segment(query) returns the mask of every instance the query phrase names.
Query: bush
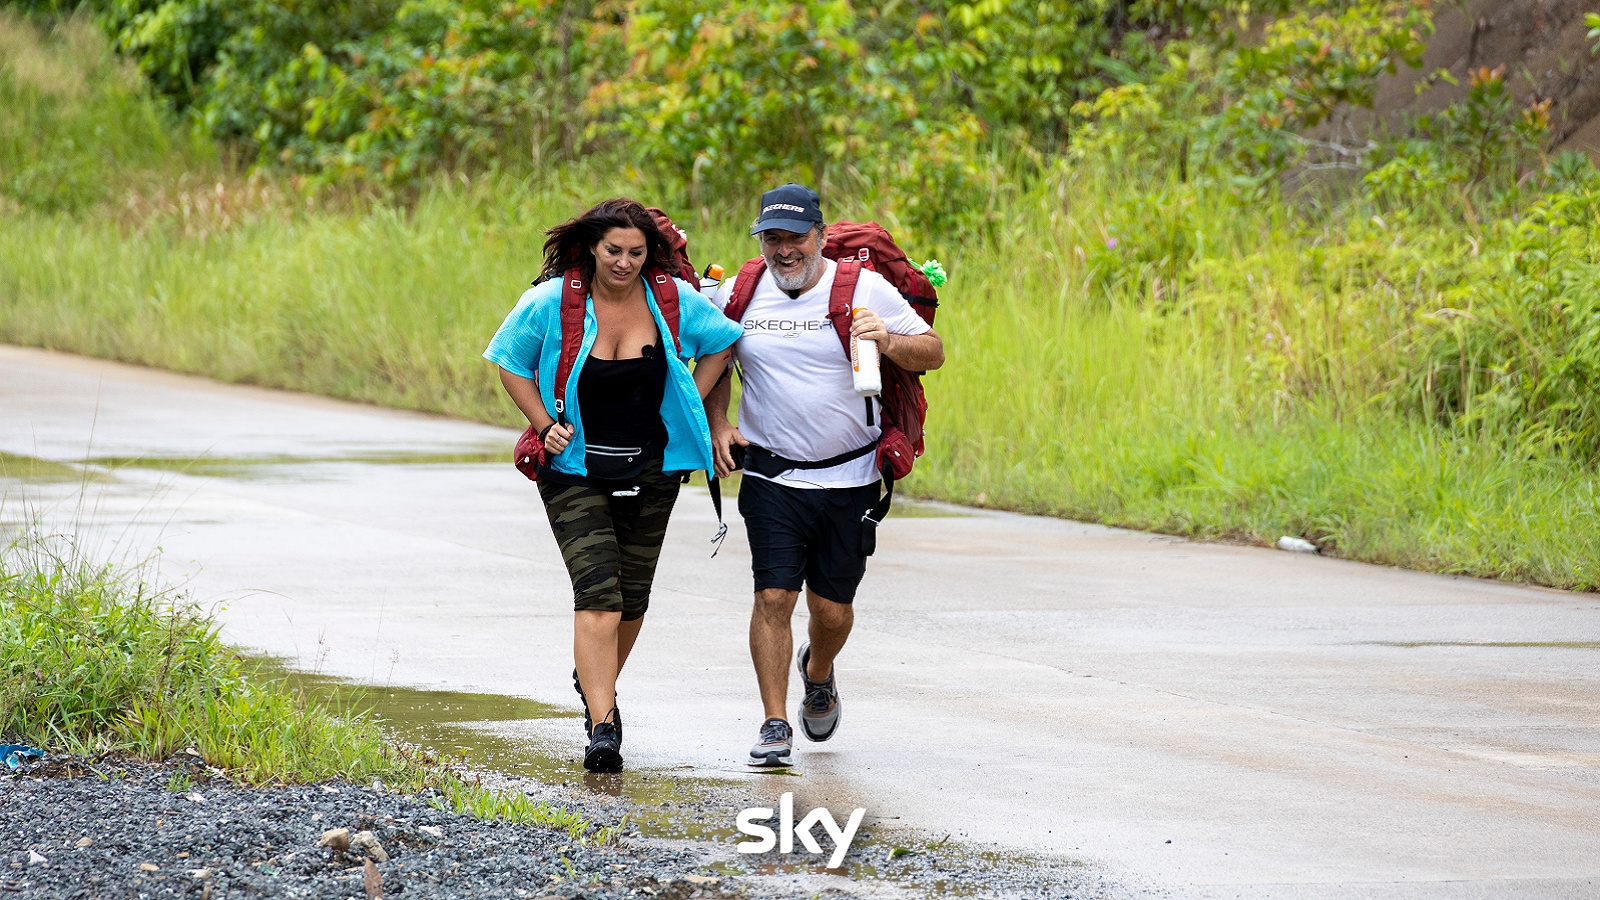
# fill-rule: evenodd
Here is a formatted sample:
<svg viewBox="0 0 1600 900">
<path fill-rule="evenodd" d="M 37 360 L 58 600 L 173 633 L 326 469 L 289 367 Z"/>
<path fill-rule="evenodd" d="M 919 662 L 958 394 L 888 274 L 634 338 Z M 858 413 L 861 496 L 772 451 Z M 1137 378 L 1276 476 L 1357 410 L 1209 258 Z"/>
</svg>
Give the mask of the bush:
<svg viewBox="0 0 1600 900">
<path fill-rule="evenodd" d="M 1420 377 L 1415 387 L 1429 411 L 1474 429 L 1509 436 L 1527 453 L 1571 452 L 1586 460 L 1600 459 L 1600 293 L 1600 270 L 1600 176 L 1591 169 L 1588 180 L 1542 197 L 1514 219 L 1496 222 L 1485 251 L 1467 268 L 1458 284 L 1443 294 L 1444 306 L 1423 316 Z"/>
<path fill-rule="evenodd" d="M 192 746 L 211 764 L 234 771 L 248 781 L 341 777 L 361 781 L 376 777 L 393 778 L 405 769 L 404 759 L 388 748 L 371 719 L 341 719 L 278 687 L 249 678 L 239 657 L 219 639 L 217 625 L 182 598 L 137 577 L 83 562 L 70 547 L 28 538 L 0 552 L 0 733 L 17 734 L 79 753 L 121 751 L 161 759 Z"/>
<path fill-rule="evenodd" d="M 175 138 L 159 104 L 151 101 L 133 67 L 115 57 L 99 32 L 84 18 L 67 18 L 47 30 L 0 10 L 0 103 L 7 111 L 0 119 L 0 212 L 6 197 L 22 205 L 46 211 L 77 211 L 108 199 L 118 181 L 165 167 L 173 155 L 193 159 L 181 138 Z"/>
</svg>

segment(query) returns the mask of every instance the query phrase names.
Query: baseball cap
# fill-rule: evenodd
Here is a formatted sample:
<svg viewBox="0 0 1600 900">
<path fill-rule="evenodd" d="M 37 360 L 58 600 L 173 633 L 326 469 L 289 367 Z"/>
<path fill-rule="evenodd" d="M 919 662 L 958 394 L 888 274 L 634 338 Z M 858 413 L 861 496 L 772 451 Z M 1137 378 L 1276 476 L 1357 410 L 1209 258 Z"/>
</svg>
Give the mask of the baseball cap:
<svg viewBox="0 0 1600 900">
<path fill-rule="evenodd" d="M 762 194 L 761 210 L 752 228 L 752 236 L 768 230 L 778 229 L 802 235 L 823 222 L 819 196 L 810 189 L 795 183 L 789 183 Z"/>
</svg>

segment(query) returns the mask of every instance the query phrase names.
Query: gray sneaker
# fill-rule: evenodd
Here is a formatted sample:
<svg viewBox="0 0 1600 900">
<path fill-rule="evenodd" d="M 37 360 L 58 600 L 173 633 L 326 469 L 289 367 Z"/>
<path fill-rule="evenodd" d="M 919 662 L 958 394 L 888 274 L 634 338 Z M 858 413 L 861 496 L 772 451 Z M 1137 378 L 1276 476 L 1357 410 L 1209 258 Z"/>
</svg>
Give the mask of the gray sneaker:
<svg viewBox="0 0 1600 900">
<path fill-rule="evenodd" d="M 792 742 L 792 732 L 788 723 L 780 718 L 774 717 L 766 720 L 761 728 L 759 740 L 751 749 L 748 762 L 750 766 L 769 767 L 781 767 L 791 765 Z"/>
<path fill-rule="evenodd" d="M 836 686 L 833 671 L 824 682 L 813 681 L 806 675 L 809 658 L 809 641 L 801 645 L 796 656 L 797 666 L 805 688 L 805 695 L 801 705 L 801 729 L 807 738 L 815 742 L 822 742 L 832 738 L 841 720 L 842 706 Z"/>
</svg>

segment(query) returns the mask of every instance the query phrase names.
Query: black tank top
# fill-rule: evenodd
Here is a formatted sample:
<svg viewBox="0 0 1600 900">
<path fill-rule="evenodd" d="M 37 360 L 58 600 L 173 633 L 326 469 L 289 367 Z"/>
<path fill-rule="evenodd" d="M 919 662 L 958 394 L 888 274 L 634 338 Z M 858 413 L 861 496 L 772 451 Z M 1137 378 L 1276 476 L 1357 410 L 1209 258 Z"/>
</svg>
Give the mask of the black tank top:
<svg viewBox="0 0 1600 900">
<path fill-rule="evenodd" d="M 651 461 L 658 461 L 663 457 L 667 441 L 667 431 L 660 412 L 664 397 L 668 372 L 666 356 L 656 345 L 647 345 L 639 358 L 608 360 L 590 356 L 583 365 L 578 384 L 578 394 L 586 445 L 585 464 L 590 478 L 602 480 L 634 479 L 640 476 Z"/>
</svg>

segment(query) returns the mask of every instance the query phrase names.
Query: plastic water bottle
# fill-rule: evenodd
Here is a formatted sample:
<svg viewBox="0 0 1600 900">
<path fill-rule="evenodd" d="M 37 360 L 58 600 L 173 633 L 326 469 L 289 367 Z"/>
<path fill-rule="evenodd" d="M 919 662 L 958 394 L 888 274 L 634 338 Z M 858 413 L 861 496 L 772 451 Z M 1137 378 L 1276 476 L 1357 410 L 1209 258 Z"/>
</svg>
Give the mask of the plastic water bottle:
<svg viewBox="0 0 1600 900">
<path fill-rule="evenodd" d="M 880 395 L 882 387 L 878 348 L 875 340 L 866 340 L 853 338 L 851 344 L 851 355 L 854 391 L 859 396 L 867 397 Z M 853 315 L 863 312 L 865 308 L 856 308 L 851 311 Z"/>
<path fill-rule="evenodd" d="M 701 277 L 702 293 L 709 296 L 718 288 L 725 275 L 725 268 L 719 264 L 713 263 L 707 266 Z"/>
</svg>

